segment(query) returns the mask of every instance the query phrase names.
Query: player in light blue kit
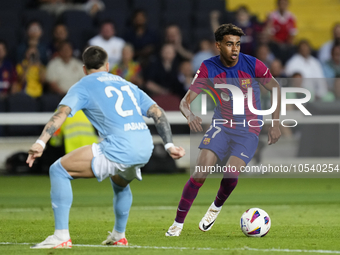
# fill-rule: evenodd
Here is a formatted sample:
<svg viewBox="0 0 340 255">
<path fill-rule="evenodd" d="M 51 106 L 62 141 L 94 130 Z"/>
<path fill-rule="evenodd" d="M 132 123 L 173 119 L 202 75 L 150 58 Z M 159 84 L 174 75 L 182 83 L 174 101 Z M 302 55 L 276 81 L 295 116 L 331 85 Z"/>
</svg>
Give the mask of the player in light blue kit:
<svg viewBox="0 0 340 255">
<path fill-rule="evenodd" d="M 125 230 L 132 201 L 132 196 L 129 184 L 134 178 L 142 180 L 140 168 L 149 161 L 153 148 L 152 136 L 142 116 L 153 118 L 157 130 L 161 137 L 170 156 L 175 159 L 181 158 L 185 153 L 184 148 L 173 146 L 170 126 L 162 109 L 148 96 L 136 86 L 120 77 L 108 73 L 109 69 L 107 53 L 101 48 L 97 46 L 92 46 L 84 50 L 83 57 L 85 77 L 71 87 L 67 94 L 60 103 L 58 109 L 46 125 L 40 137 L 30 148 L 27 162 L 31 168 L 35 159 L 42 155 L 45 145 L 54 133 L 62 124 L 68 116 L 73 116 L 78 110 L 82 110 L 97 130 L 103 139 L 101 143 L 82 147 L 57 160 L 50 168 L 51 194 L 52 207 L 54 212 L 55 226 L 55 232 L 44 241 L 30 248 L 72 248 L 72 243 L 69 232 L 69 213 L 72 202 L 72 195 L 71 180 L 75 178 L 91 178 L 96 177 L 100 182 L 109 176 L 114 192 L 114 201 L 115 224 L 112 232 L 102 244 L 129 245 L 125 236 Z"/>
</svg>

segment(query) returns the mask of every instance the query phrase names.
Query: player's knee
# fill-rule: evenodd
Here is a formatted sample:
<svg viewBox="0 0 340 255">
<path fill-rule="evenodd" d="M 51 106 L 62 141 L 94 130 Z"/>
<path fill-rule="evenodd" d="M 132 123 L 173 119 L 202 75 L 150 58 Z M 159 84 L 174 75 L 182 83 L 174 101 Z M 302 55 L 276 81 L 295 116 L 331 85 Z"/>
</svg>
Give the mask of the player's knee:
<svg viewBox="0 0 340 255">
<path fill-rule="evenodd" d="M 58 161 L 60 160 L 55 161 L 50 167 L 49 170 L 49 174 L 50 176 L 55 175 L 58 171 Z"/>
<path fill-rule="evenodd" d="M 49 173 L 50 177 L 57 176 L 59 176 L 64 177 L 69 179 L 73 179 L 70 175 L 61 164 L 60 161 L 60 159 L 59 159 L 53 163 L 50 167 L 49 169 Z"/>
</svg>

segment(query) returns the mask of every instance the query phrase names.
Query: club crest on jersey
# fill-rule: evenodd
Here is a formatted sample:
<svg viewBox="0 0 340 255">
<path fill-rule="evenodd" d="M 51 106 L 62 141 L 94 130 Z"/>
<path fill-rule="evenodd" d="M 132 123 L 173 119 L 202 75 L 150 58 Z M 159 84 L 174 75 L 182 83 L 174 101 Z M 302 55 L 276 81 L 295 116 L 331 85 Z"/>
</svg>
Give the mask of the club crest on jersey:
<svg viewBox="0 0 340 255">
<path fill-rule="evenodd" d="M 208 145 L 210 142 L 211 138 L 205 138 L 203 141 L 204 146 L 205 145 Z"/>
<path fill-rule="evenodd" d="M 241 81 L 241 86 L 246 89 L 250 86 L 251 82 L 251 79 L 244 79 L 242 80 Z"/>
</svg>

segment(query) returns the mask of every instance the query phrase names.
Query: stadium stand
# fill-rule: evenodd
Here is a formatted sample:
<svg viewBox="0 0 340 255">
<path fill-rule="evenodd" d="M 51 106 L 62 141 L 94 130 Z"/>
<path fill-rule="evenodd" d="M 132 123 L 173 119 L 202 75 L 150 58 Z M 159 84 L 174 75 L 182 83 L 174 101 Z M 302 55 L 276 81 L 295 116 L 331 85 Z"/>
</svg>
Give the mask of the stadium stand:
<svg viewBox="0 0 340 255">
<path fill-rule="evenodd" d="M 61 99 L 61 96 L 54 94 L 49 93 L 47 94 L 42 95 L 39 99 L 40 104 L 40 108 L 42 112 L 54 112 L 56 109 Z"/>
<path fill-rule="evenodd" d="M 322 3 L 318 0 L 300 0 L 296 1 L 291 1 L 289 9 L 297 18 L 298 33 L 296 37 L 296 41 L 302 38 L 310 39 L 313 47 L 318 48 L 325 42 L 331 39 L 331 28 L 334 23 L 339 21 L 340 5 L 338 0 L 330 0 L 326 3 Z M 252 13 L 258 17 L 260 21 L 264 21 L 267 17 L 268 13 L 275 9 L 276 1 L 268 0 L 243 0 L 242 4 L 248 6 Z M 236 0 L 227 0 L 227 8 L 233 11 L 240 5 L 240 1 Z"/>
<path fill-rule="evenodd" d="M 123 12 L 128 12 L 130 8 L 128 1 L 114 0 L 101 0 L 103 1 L 105 5 L 105 9 L 109 10 L 113 10 Z"/>
<path fill-rule="evenodd" d="M 17 93 L 9 96 L 7 100 L 7 108 L 9 112 L 39 112 L 40 110 L 40 105 L 38 101 L 24 93 Z M 41 127 L 40 126 L 32 125 L 27 126 L 19 125 L 10 125 L 7 129 L 7 135 L 10 136 L 15 136 L 19 134 L 22 136 L 34 136 L 39 135 L 41 131 Z"/>
<path fill-rule="evenodd" d="M 6 112 L 6 104 L 5 99 L 0 99 L 0 113 Z M 0 126 L 0 136 L 6 136 L 6 127 L 1 125 Z"/>
<path fill-rule="evenodd" d="M 17 30 L 13 29 L 9 27 L 0 27 L 0 40 L 1 40 L 5 41 L 8 49 L 8 55 L 13 59 L 15 58 L 16 52 L 16 48 L 18 44 L 18 35 Z"/>
<path fill-rule="evenodd" d="M 41 22 L 44 32 L 42 40 L 45 44 L 50 44 L 52 37 L 52 28 L 56 22 L 64 22 L 69 29 L 69 39 L 81 53 L 88 40 L 98 32 L 100 22 L 108 19 L 113 20 L 116 25 L 117 36 L 122 37 L 126 34 L 132 12 L 137 9 L 144 9 L 148 15 L 148 26 L 156 32 L 163 33 L 166 26 L 170 24 L 176 24 L 181 28 L 184 42 L 196 49 L 200 41 L 205 38 L 214 39 L 213 33 L 210 22 L 210 11 L 219 10 L 223 16 L 223 12 L 234 11 L 242 4 L 247 6 L 251 12 L 260 22 L 264 22 L 267 14 L 276 8 L 276 0 L 245 0 L 241 2 L 237 0 L 130 0 L 123 1 L 119 0 L 102 0 L 106 8 L 92 17 L 83 11 L 67 11 L 57 18 L 51 14 L 38 9 L 38 7 L 30 9 L 25 8 L 29 2 L 35 2 L 28 0 L 11 0 L 9 1 L 0 1 L 0 38 L 7 43 L 9 50 L 9 55 L 14 62 L 16 49 L 19 43 L 25 40 L 25 27 L 31 20 L 37 20 Z M 308 38 L 315 50 L 331 38 L 332 27 L 335 21 L 339 21 L 340 5 L 339 0 L 327 0 L 327 4 L 320 4 L 320 0 L 298 0 L 290 2 L 289 10 L 297 17 L 298 32 L 296 41 L 302 38 Z M 45 93 L 39 100 L 29 99 L 21 94 L 16 94 L 5 100 L 0 101 L 0 112 L 40 112 L 50 112 L 54 110 L 58 102 L 57 96 Z M 36 135 L 35 131 L 29 132 L 15 126 L 9 126 L 9 135 L 13 136 L 30 135 Z M 340 114 L 330 109 L 339 109 L 338 105 L 330 103 L 327 112 L 332 112 L 335 116 Z M 152 60 L 159 52 L 162 42 L 159 41 L 154 53 L 148 55 Z M 174 110 L 178 110 L 178 102 L 166 106 Z M 25 107 L 27 102 L 32 102 L 32 107 Z M 302 140 L 306 141 L 306 134 L 302 134 Z M 4 134 L 4 130 L 0 128 L 0 136 Z M 296 133 L 303 132 L 308 132 L 302 129 Z M 333 128 L 328 131 L 333 133 L 335 129 Z M 160 103 L 167 103 L 165 99 Z M 319 15 L 315 19 L 315 13 Z"/>
<path fill-rule="evenodd" d="M 85 47 L 86 43 L 91 37 L 95 35 L 95 30 L 93 26 L 93 22 L 90 16 L 84 12 L 80 11 L 65 11 L 62 15 L 62 21 L 65 23 L 69 30 L 69 38 L 75 47 L 76 48 L 81 50 Z"/>
<path fill-rule="evenodd" d="M 22 11 L 24 9 L 26 2 L 27 1 L 21 0 L 11 0 L 9 1 L 0 1 L 0 10 L 7 10 Z"/>
<path fill-rule="evenodd" d="M 122 37 L 124 34 L 126 30 L 129 15 L 127 11 L 123 9 L 122 10 L 112 9 L 107 9 L 105 10 L 97 13 L 97 14 L 94 20 L 96 25 L 98 26 L 100 25 L 102 21 L 109 20 L 114 22 L 117 36 Z"/>
<path fill-rule="evenodd" d="M 179 26 L 181 30 L 183 35 L 191 34 L 190 33 L 190 32 L 192 29 L 191 23 L 191 19 L 190 15 L 182 15 L 184 14 L 180 12 L 176 13 L 169 12 L 165 12 L 163 16 L 162 14 L 163 20 L 164 27 L 165 26 L 172 24 L 175 24 Z"/>
<path fill-rule="evenodd" d="M 19 16 L 17 11 L 15 10 L 8 10 L 0 9 L 0 27 L 9 27 L 15 30 L 16 30 L 21 27 Z"/>
<path fill-rule="evenodd" d="M 24 10 L 22 14 L 22 21 L 23 27 L 27 24 L 31 22 L 36 20 L 39 21 L 42 26 L 44 32 L 43 33 L 41 39 L 42 42 L 47 43 L 49 42 L 52 36 L 52 31 L 55 20 L 53 16 L 46 12 L 41 10 Z M 23 36 L 25 32 L 23 28 L 22 32 Z"/>
<path fill-rule="evenodd" d="M 213 10 L 221 10 L 219 11 L 225 10 L 226 7 L 225 2 L 224 0 L 208 0 L 210 1 L 204 0 L 199 0 L 195 1 L 194 7 L 196 7 L 196 11 L 202 12 L 201 11 L 209 12 Z"/>
<path fill-rule="evenodd" d="M 156 30 L 160 29 L 160 25 L 161 17 L 162 11 L 161 13 L 162 8 L 161 1 L 157 0 L 132 0 L 132 3 L 133 9 L 141 9 L 145 10 L 148 16 L 148 24 L 150 28 Z"/>
<path fill-rule="evenodd" d="M 189 0 L 164 0 L 164 9 L 166 13 L 183 13 L 186 15 L 190 15 L 193 9 L 194 3 L 193 1 Z M 180 9 L 179 7 L 180 5 Z"/>
</svg>

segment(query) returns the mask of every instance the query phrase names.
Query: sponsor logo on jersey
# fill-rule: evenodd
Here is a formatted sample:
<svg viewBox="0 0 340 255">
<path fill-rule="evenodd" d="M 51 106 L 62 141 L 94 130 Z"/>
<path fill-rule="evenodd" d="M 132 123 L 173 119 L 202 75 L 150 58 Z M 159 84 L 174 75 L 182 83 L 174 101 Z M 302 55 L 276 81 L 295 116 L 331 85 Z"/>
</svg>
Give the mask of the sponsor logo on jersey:
<svg viewBox="0 0 340 255">
<path fill-rule="evenodd" d="M 137 123 L 133 122 L 129 123 L 124 124 L 124 131 L 137 130 L 141 130 L 148 129 L 147 125 L 145 124 L 147 123 L 141 122 Z"/>
<path fill-rule="evenodd" d="M 211 138 L 206 138 L 203 140 L 203 144 L 206 145 L 210 143 Z"/>
<path fill-rule="evenodd" d="M 230 101 L 231 98 L 230 97 L 227 93 L 223 92 L 221 92 L 221 96 L 222 100 L 226 101 Z"/>
<path fill-rule="evenodd" d="M 248 158 L 250 157 L 246 155 L 245 155 L 242 151 L 241 156 Z"/>
</svg>

